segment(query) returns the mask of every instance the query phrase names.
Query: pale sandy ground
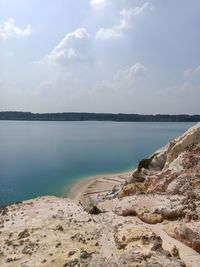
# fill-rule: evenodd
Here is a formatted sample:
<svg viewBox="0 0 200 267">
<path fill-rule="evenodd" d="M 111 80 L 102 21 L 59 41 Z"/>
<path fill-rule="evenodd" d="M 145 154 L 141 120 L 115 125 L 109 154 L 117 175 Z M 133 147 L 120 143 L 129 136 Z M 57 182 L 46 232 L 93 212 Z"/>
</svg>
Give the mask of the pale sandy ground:
<svg viewBox="0 0 200 267">
<path fill-rule="evenodd" d="M 129 179 L 133 171 L 128 171 L 130 172 L 111 174 L 105 175 L 101 175 L 84 179 L 73 185 L 67 196 L 75 200 L 81 201 L 89 197 L 97 198 L 97 196 L 101 196 L 111 191 L 114 186 L 122 184 L 128 179 Z M 163 223 L 159 224 L 151 225 L 143 222 L 135 216 L 132 220 L 133 220 L 133 225 L 138 224 L 148 228 L 162 238 L 163 244 L 163 248 L 169 251 L 171 251 L 175 245 L 179 250 L 180 256 L 184 261 L 188 267 L 200 267 L 200 254 L 195 251 L 179 241 L 171 237 L 165 232 Z M 158 207 L 169 204 L 165 196 L 154 195 L 151 197 L 141 195 L 133 197 L 134 196 L 127 197 L 120 201 L 120 203 L 118 199 L 108 200 L 100 203 L 100 207 L 108 211 L 114 211 L 118 206 L 122 207 L 128 204 L 132 203 L 133 205 L 138 207 L 141 206 L 149 208 L 153 208 Z"/>
<path fill-rule="evenodd" d="M 151 228 L 147 229 L 146 225 L 135 217 L 128 217 L 118 216 L 112 212 L 108 212 L 97 215 L 91 215 L 84 211 L 83 207 L 75 201 L 69 199 L 46 196 L 27 201 L 17 205 L 16 204 L 9 206 L 2 218 L 3 219 L 0 237 L 0 267 L 35 267 L 86 266 L 94 267 L 107 266 L 138 266 L 136 265 L 120 265 L 119 261 L 121 257 L 124 259 L 127 252 L 133 253 L 133 247 L 137 248 L 137 252 L 148 256 L 153 245 L 153 242 L 142 244 L 140 241 L 140 236 L 145 235 L 149 241 L 152 234 Z M 165 257 L 163 251 L 155 251 L 150 261 L 148 266 L 157 266 L 154 261 L 159 261 L 159 266 L 169 267 L 168 266 L 176 267 L 181 265 L 173 259 Z M 116 246 L 116 240 L 118 240 L 119 244 L 123 243 L 127 244 L 126 249 L 121 249 Z M 199 267 L 187 258 L 186 260 L 187 266 Z M 80 264 L 73 265 L 67 264 L 72 260 L 78 260 Z M 82 254 L 84 250 L 91 255 L 86 258 Z M 22 237 L 18 237 L 23 233 L 26 228 L 27 233 Z M 195 253 L 191 252 L 191 257 L 195 258 Z M 101 261 L 102 257 L 106 259 L 106 263 Z M 131 239 L 139 235 L 139 239 Z M 200 263 L 200 255 L 196 260 Z M 160 232 L 160 228 L 154 230 Z M 174 240 L 169 237 L 169 241 Z M 184 249 L 188 247 L 183 245 Z M 112 261 L 112 265 L 108 264 Z"/>
<path fill-rule="evenodd" d="M 121 185 L 130 177 L 133 171 L 129 171 L 127 172 L 101 175 L 85 178 L 74 184 L 66 195 L 67 197 L 75 200 L 79 200 L 83 197 L 90 196 L 103 195 L 111 191 L 114 186 Z"/>
</svg>

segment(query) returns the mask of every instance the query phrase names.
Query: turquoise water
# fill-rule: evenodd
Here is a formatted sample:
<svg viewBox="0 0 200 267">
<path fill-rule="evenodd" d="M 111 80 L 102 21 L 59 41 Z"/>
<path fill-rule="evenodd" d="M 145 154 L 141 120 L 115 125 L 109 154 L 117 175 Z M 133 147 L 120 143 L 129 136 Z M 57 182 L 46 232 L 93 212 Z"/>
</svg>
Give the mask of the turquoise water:
<svg viewBox="0 0 200 267">
<path fill-rule="evenodd" d="M 126 171 L 134 168 L 140 159 L 146 157 L 165 144 L 171 139 L 179 135 L 195 123 L 187 123 L 135 122 L 47 122 L 21 121 L 0 121 L 0 204 L 6 204 L 35 197 L 42 195 L 63 195 L 69 188 L 72 183 L 84 177 L 106 173 Z"/>
</svg>

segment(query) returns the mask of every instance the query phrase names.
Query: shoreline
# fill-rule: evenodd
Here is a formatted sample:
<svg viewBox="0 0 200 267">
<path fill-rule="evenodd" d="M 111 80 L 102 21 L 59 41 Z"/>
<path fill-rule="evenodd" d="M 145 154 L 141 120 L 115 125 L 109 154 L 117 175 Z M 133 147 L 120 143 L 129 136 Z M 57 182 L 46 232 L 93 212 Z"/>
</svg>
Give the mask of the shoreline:
<svg viewBox="0 0 200 267">
<path fill-rule="evenodd" d="M 131 170 L 123 172 L 107 174 L 103 174 L 99 175 L 86 177 L 76 182 L 70 187 L 68 191 L 65 195 L 65 197 L 75 200 L 79 201 L 85 197 L 91 196 L 96 197 L 100 195 L 104 195 L 112 190 L 113 187 L 118 185 L 122 185 L 132 174 L 134 170 L 135 169 L 131 169 Z"/>
</svg>

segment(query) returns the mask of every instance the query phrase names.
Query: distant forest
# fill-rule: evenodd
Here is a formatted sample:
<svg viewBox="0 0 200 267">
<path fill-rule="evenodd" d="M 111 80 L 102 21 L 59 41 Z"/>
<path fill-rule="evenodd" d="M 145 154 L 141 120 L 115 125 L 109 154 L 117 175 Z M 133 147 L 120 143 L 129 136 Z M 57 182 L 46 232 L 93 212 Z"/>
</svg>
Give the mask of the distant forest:
<svg viewBox="0 0 200 267">
<path fill-rule="evenodd" d="M 39 121 L 106 121 L 129 122 L 184 122 L 196 122 L 200 121 L 200 115 L 188 115 L 184 114 L 178 115 L 167 115 L 163 114 L 150 115 L 130 114 L 126 114 L 118 113 L 120 114 L 100 113 L 79 113 L 75 112 L 57 113 L 34 113 L 28 112 L 8 111 L 0 112 L 0 120 L 16 120 Z"/>
</svg>

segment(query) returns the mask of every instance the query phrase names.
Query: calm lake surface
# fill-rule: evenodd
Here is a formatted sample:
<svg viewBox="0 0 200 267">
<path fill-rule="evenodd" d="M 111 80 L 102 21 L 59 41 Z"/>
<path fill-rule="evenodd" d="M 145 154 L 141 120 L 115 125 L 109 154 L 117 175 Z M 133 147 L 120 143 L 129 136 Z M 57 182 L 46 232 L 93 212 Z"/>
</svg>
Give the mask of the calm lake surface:
<svg viewBox="0 0 200 267">
<path fill-rule="evenodd" d="M 139 160 L 148 156 L 156 150 L 174 138 L 196 123 L 184 123 L 138 122 L 46 122 L 20 121 L 0 121 L 0 204 L 6 204 L 35 197 L 42 195 L 63 195 L 73 183 L 88 176 L 125 171 L 132 169 L 136 166 Z"/>
</svg>

